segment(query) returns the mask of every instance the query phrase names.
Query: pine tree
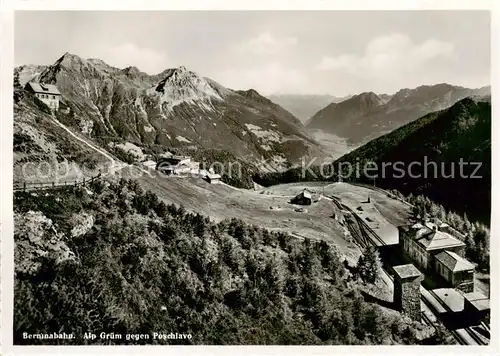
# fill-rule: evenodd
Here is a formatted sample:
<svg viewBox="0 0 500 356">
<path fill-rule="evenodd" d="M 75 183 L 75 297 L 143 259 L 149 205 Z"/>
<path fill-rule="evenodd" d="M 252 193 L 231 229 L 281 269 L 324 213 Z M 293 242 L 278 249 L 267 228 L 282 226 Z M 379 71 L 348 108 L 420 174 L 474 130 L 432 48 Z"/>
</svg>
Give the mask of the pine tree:
<svg viewBox="0 0 500 356">
<path fill-rule="evenodd" d="M 473 237 L 473 233 L 472 232 L 468 232 L 466 236 L 465 242 L 466 244 L 466 257 L 472 260 L 476 260 L 476 244 Z"/>
<path fill-rule="evenodd" d="M 14 88 L 18 88 L 18 89 L 22 87 L 19 80 L 19 73 L 16 73 L 14 76 Z"/>
<path fill-rule="evenodd" d="M 411 209 L 411 213 L 414 218 L 415 216 L 415 218 L 419 216 L 420 212 L 420 207 L 418 205 L 414 205 Z"/>
<path fill-rule="evenodd" d="M 381 267 L 381 260 L 378 252 L 376 248 L 371 246 L 364 250 L 358 261 L 357 267 L 360 278 L 365 282 L 369 283 L 373 283 L 376 281 L 379 271 Z"/>
<path fill-rule="evenodd" d="M 431 203 L 430 206 L 430 210 L 429 212 L 432 217 L 440 218 L 439 217 L 439 208 L 437 204 Z"/>
<path fill-rule="evenodd" d="M 438 217 L 442 222 L 446 221 L 446 212 L 443 206 L 441 205 L 439 205 L 439 210 Z"/>
</svg>

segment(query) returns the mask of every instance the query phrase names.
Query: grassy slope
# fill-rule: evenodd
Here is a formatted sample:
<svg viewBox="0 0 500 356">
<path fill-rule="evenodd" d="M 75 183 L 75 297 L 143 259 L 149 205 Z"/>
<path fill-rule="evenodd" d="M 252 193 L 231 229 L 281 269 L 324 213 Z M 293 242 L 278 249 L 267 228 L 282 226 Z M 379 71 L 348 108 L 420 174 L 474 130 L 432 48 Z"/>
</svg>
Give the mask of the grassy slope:
<svg viewBox="0 0 500 356">
<path fill-rule="evenodd" d="M 307 207 L 309 213 L 301 213 L 293 210 L 297 207 L 289 204 L 289 199 L 299 193 L 269 195 L 250 190 L 238 189 L 225 185 L 214 185 L 197 178 L 166 178 L 160 175 L 154 174 L 150 177 L 145 174 L 136 179 L 143 189 L 150 190 L 156 194 L 167 204 L 183 205 L 187 210 L 207 215 L 218 221 L 228 218 L 237 217 L 248 223 L 274 230 L 285 231 L 296 236 L 305 237 L 317 240 L 324 240 L 337 246 L 342 254 L 346 256 L 350 261 L 356 261 L 360 253 L 357 247 L 346 243 L 340 225 L 331 217 L 336 208 L 334 204 L 327 200 L 323 200 L 313 206 Z M 124 176 L 132 176 L 128 169 L 122 172 Z"/>
</svg>

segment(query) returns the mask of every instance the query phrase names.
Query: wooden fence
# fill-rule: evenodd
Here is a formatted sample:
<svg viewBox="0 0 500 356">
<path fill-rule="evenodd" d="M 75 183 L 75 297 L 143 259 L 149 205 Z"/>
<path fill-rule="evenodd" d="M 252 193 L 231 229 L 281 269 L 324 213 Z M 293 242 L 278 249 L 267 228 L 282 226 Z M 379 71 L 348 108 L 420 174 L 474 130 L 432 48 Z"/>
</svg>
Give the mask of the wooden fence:
<svg viewBox="0 0 500 356">
<path fill-rule="evenodd" d="M 42 190 L 59 189 L 57 188 L 84 186 L 102 178 L 102 176 L 99 172 L 99 174 L 93 177 L 88 178 L 84 178 L 80 180 L 70 181 L 62 181 L 54 182 L 56 181 L 48 182 L 14 182 L 13 191 L 25 191 Z"/>
</svg>

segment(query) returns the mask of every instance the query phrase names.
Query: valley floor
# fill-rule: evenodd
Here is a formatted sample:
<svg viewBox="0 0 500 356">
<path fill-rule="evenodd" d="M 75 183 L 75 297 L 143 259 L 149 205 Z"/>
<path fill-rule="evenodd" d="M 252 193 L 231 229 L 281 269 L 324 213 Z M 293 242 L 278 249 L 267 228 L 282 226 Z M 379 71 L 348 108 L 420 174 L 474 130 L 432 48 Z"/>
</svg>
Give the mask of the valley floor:
<svg viewBox="0 0 500 356">
<path fill-rule="evenodd" d="M 330 154 L 330 159 L 335 160 L 352 151 L 361 146 L 361 144 L 355 144 L 349 143 L 347 139 L 337 136 L 334 134 L 325 132 L 319 129 L 311 129 L 310 131 L 313 136 L 321 145 L 327 149 Z"/>
</svg>

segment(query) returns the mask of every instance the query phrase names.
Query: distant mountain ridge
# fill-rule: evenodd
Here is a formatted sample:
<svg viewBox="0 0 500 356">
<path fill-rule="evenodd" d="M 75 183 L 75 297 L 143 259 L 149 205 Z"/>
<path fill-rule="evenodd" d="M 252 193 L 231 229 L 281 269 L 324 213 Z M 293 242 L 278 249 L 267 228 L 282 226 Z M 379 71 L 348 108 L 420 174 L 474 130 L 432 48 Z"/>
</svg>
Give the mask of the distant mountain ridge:
<svg viewBox="0 0 500 356">
<path fill-rule="evenodd" d="M 308 120 L 320 109 L 331 103 L 337 103 L 349 98 L 351 96 L 341 97 L 337 97 L 330 95 L 320 95 L 280 94 L 274 94 L 269 96 L 269 99 L 281 106 L 293 114 L 304 123 Z"/>
<path fill-rule="evenodd" d="M 99 59 L 84 59 L 71 53 L 66 53 L 50 66 L 22 66 L 15 69 L 15 76 L 21 85 L 30 80 L 57 85 L 62 94 L 62 102 L 56 118 L 85 135 L 102 143 L 126 141 L 139 146 L 158 145 L 168 147 L 214 149 L 226 151 L 255 164 L 265 160 L 285 167 L 295 163 L 305 156 L 323 155 L 320 146 L 309 134 L 300 121 L 289 112 L 253 90 L 237 91 L 226 88 L 211 79 L 200 76 L 184 67 L 167 69 L 155 75 L 149 75 L 134 67 L 116 68 Z"/>
<path fill-rule="evenodd" d="M 307 129 L 319 129 L 347 139 L 354 144 L 362 143 L 386 133 L 429 113 L 447 108 L 463 98 L 476 95 L 488 95 L 491 87 L 485 87 L 477 89 L 471 89 L 442 83 L 435 85 L 423 85 L 413 89 L 402 89 L 391 96 L 385 94 L 377 95 L 371 92 L 359 94 L 339 103 L 332 103 L 317 112 L 306 124 Z"/>
<path fill-rule="evenodd" d="M 379 170 L 379 176 L 376 180 L 376 185 L 383 188 L 396 189 L 407 195 L 411 193 L 415 195 L 422 194 L 443 205 L 450 210 L 464 213 L 489 225 L 491 202 L 491 97 L 476 98 L 468 98 L 462 99 L 449 108 L 428 114 L 364 145 L 340 158 L 333 165 L 337 168 L 341 162 L 375 162 L 380 171 L 383 163 L 391 163 L 384 171 L 384 177 Z M 405 173 L 402 177 L 394 162 L 400 162 L 401 168 L 405 168 Z M 462 160 L 465 164 L 461 173 L 459 163 Z M 432 162 L 425 168 L 425 161 Z M 411 176 L 407 170 L 411 168 Z M 369 178 L 366 182 L 373 183 Z"/>
<path fill-rule="evenodd" d="M 20 85 L 23 86 L 30 81 L 37 81 L 40 74 L 45 70 L 46 70 L 47 66 L 43 65 L 35 65 L 23 65 L 19 66 L 14 69 L 14 78 L 18 80 Z"/>
</svg>

